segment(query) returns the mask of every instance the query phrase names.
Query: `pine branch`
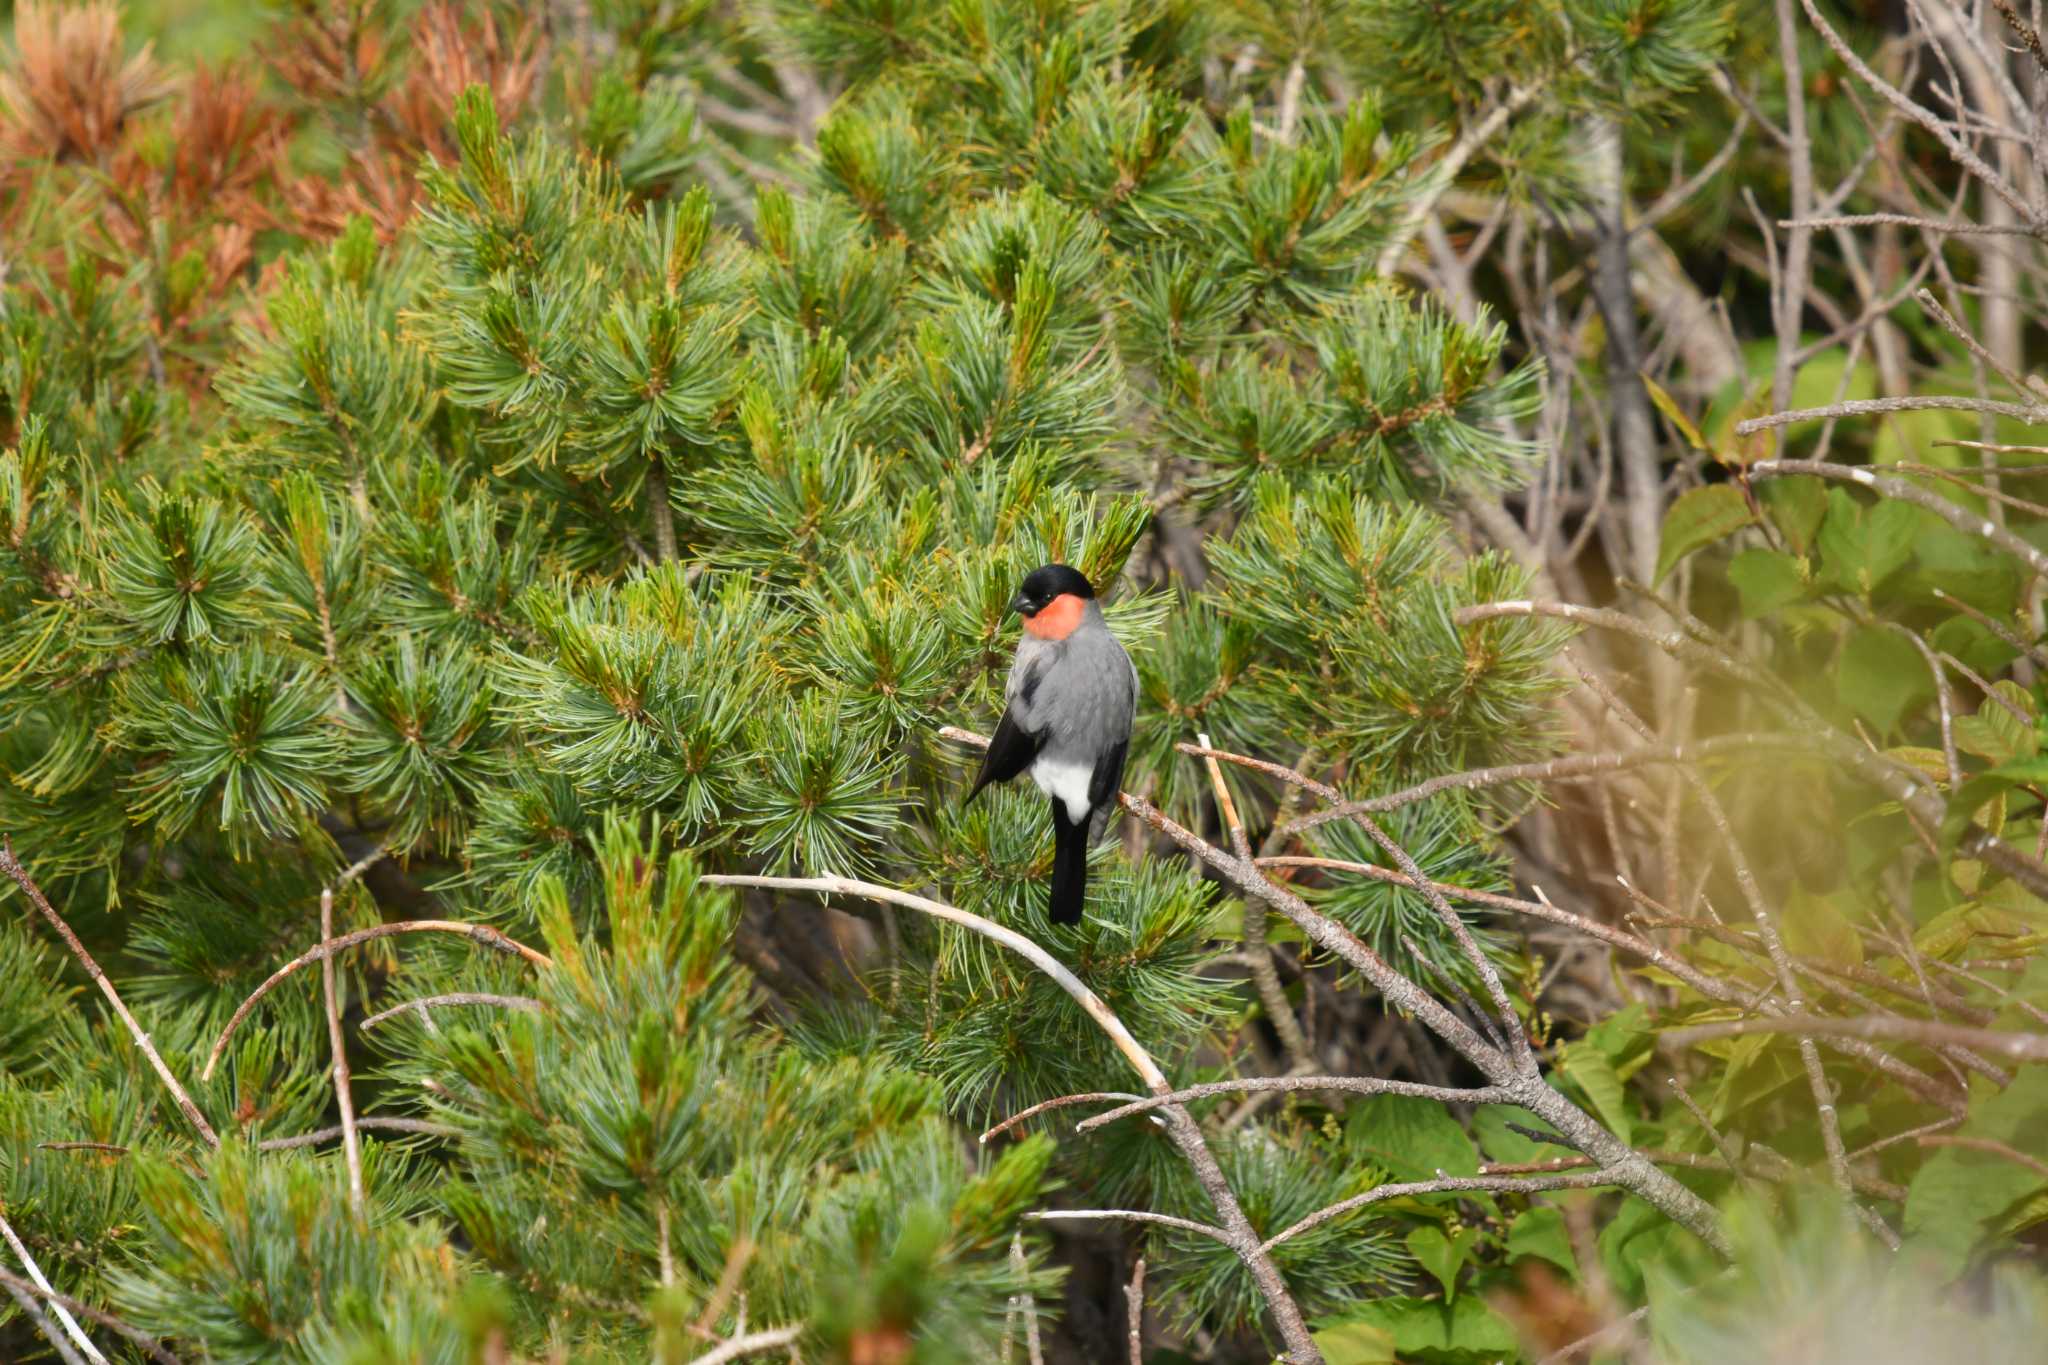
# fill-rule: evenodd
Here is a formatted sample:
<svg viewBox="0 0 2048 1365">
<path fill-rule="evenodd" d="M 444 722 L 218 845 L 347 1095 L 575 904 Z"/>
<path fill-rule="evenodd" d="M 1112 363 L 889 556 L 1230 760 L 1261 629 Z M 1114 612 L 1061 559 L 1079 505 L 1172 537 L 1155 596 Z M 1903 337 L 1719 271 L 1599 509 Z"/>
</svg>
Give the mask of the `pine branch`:
<svg viewBox="0 0 2048 1365">
<path fill-rule="evenodd" d="M 1172 820 L 1146 800 L 1126 792 L 1120 796 L 1122 806 L 1219 874 L 1242 892 L 1265 901 L 1301 929 L 1305 936 L 1358 971 L 1396 1006 L 1416 1018 L 1479 1069 L 1494 1084 L 1514 1094 L 1517 1102 L 1551 1124 L 1576 1148 L 1599 1161 L 1607 1181 L 1628 1187 L 1725 1256 L 1730 1248 L 1713 1209 L 1581 1111 L 1540 1077 L 1527 1054 L 1512 1058 L 1495 1048 L 1341 925 L 1311 908 L 1302 898 L 1266 877 L 1256 864 L 1214 847 Z M 985 749 L 987 738 L 951 726 L 940 729 L 939 736 Z"/>
<path fill-rule="evenodd" d="M 1070 971 L 1036 943 L 1006 927 L 944 903 L 893 888 L 837 877 L 797 878 L 709 874 L 700 879 L 705 884 L 852 895 L 893 903 L 960 926 L 1016 952 L 1058 985 L 1097 1024 L 1156 1096 L 1172 1090 L 1163 1072 L 1105 1003 Z M 1276 1266 L 1260 1247 L 1257 1236 L 1197 1126 L 1182 1106 L 1168 1106 L 1168 1130 L 1226 1225 L 1219 1232 L 1253 1276 L 1295 1360 L 1320 1363 L 1322 1357 Z M 949 728 L 940 733 L 949 738 L 967 735 Z M 971 736 L 986 748 L 986 737 Z"/>
</svg>

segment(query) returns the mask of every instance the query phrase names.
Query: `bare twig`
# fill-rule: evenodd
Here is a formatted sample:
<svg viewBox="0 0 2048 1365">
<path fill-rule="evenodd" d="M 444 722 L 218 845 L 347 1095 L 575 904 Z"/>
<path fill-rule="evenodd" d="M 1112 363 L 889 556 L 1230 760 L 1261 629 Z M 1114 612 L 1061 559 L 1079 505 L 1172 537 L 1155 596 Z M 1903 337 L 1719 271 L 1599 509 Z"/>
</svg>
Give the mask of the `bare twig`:
<svg viewBox="0 0 2048 1365">
<path fill-rule="evenodd" d="M 1011 1297 L 1010 1304 L 1024 1318 L 1027 1365 L 1044 1365 L 1043 1344 L 1034 1295 L 1027 1289 Z M 1021 1280 L 1026 1276 L 1028 1268 L 1021 1232 L 1014 1233 L 1009 1247 L 1008 1262 L 1010 1270 Z"/>
<path fill-rule="evenodd" d="M 149 1037 L 126 1007 L 113 985 L 64 920 L 54 909 L 14 855 L 10 841 L 0 839 L 0 868 L 18 884 L 34 906 L 65 943 L 86 973 L 96 984 L 173 1097 L 181 1110 L 210 1147 L 218 1147 L 220 1139 L 171 1071 Z"/>
<path fill-rule="evenodd" d="M 534 997 L 472 992 L 456 992 L 419 997 L 385 1009 L 362 1019 L 358 1030 L 366 1031 L 383 1022 L 408 1011 L 418 1011 L 423 1014 L 427 1009 L 449 1006 L 488 1006 L 528 1012 L 542 1012 L 546 1006 Z"/>
<path fill-rule="evenodd" d="M 359 1223 L 366 1221 L 367 1211 L 359 1146 L 344 1035 L 339 1014 L 334 958 L 331 954 L 322 959 L 321 970 L 324 1003 L 332 1056 L 332 1077 L 340 1120 L 351 1207 Z M 320 931 L 323 942 L 333 937 L 333 891 L 324 887 L 320 896 Z"/>
<path fill-rule="evenodd" d="M 1122 1092 L 1091 1092 L 1056 1097 L 1032 1105 L 1006 1118 L 980 1135 L 978 1141 L 983 1144 L 1037 1115 L 1054 1109 L 1089 1103 L 1135 1101 L 1142 1097 Z"/>
<path fill-rule="evenodd" d="M 1143 1326 L 1146 1261 L 1142 1256 L 1137 1259 L 1126 1291 L 1127 1301 L 1127 1330 L 1129 1353 L 1129 1365 L 1143 1365 Z"/>
<path fill-rule="evenodd" d="M 1930 1046 L 1955 1045 L 2022 1060 L 2035 1061 L 2048 1060 L 2048 1035 L 2007 1032 L 1887 1015 L 1838 1018 L 1799 1014 L 1774 1017 L 1721 1022 L 1674 1029 L 1661 1036 L 1667 1046 L 1683 1047 L 1722 1038 L 1765 1033 L 1782 1033 L 1805 1037 L 1832 1036 L 1909 1042 Z"/>
<path fill-rule="evenodd" d="M 1908 395 L 1888 398 L 1848 400 L 1821 407 L 1777 412 L 1737 422 L 1735 431 L 1743 435 L 1802 422 L 1863 415 L 1879 415 L 1910 411 L 1958 411 L 1991 414 L 2037 425 L 2048 423 L 2048 406 L 2036 404 L 2019 404 L 1961 396 L 1928 395 L 1922 396 Z"/>
<path fill-rule="evenodd" d="M 1031 1212 L 1024 1215 L 1027 1220 L 1044 1222 L 1059 1221 L 1112 1221 L 1139 1222 L 1193 1233 L 1209 1238 L 1234 1249 L 1232 1238 L 1224 1229 L 1194 1220 L 1142 1210 L 1102 1209 L 1079 1209 L 1075 1210 L 1050 1210 Z"/>
<path fill-rule="evenodd" d="M 295 971 L 348 949 L 379 938 L 403 934 L 433 932 L 458 934 L 488 948 L 522 957 L 537 966 L 552 967 L 552 960 L 486 924 L 443 920 L 413 920 L 376 925 L 323 941 L 279 968 L 241 1003 L 216 1041 L 202 1072 L 202 1080 L 208 1079 L 228 1043 L 252 1008 Z"/>
<path fill-rule="evenodd" d="M 1394 1080 L 1325 1076 L 1287 1076 L 1279 1077 L 1247 1078 L 1200 1084 L 1164 1094 L 1135 1100 L 1105 1113 L 1094 1115 L 1075 1126 L 1078 1132 L 1088 1132 L 1114 1121 L 1163 1106 L 1212 1096 L 1257 1091 L 1300 1092 L 1339 1092 L 1366 1095 L 1392 1094 L 1425 1098 L 1448 1104 L 1513 1103 L 1510 1093 L 1498 1087 L 1456 1088 Z"/>
<path fill-rule="evenodd" d="M 2001 1141 L 1982 1137 L 1943 1135 L 1920 1135 L 1916 1140 L 1920 1147 L 1950 1147 L 1984 1152 L 2025 1168 L 2044 1178 L 2048 1178 L 2048 1164 Z"/>
<path fill-rule="evenodd" d="M 460 1135 L 460 1129 L 416 1119 L 370 1115 L 357 1117 L 354 1125 L 358 1131 L 386 1131 L 436 1137 L 455 1137 Z M 303 1134 L 263 1140 L 256 1144 L 259 1151 L 291 1150 L 316 1145 L 342 1136 L 343 1131 L 339 1124 Z"/>
<path fill-rule="evenodd" d="M 723 1365 L 747 1356 L 791 1346 L 801 1335 L 804 1329 L 801 1325 L 791 1325 L 752 1333 L 730 1339 L 708 1353 L 695 1359 L 691 1365 Z"/>
<path fill-rule="evenodd" d="M 1382 1185 L 1314 1212 L 1266 1241 L 1269 1249 L 1327 1222 L 1369 1205 L 1391 1199 L 1433 1194 L 1473 1192 L 1511 1194 L 1537 1193 L 1565 1189 L 1583 1189 L 1619 1183 L 1612 1174 L 1602 1171 L 1529 1177 L 1457 1177 L 1441 1176 L 1433 1180 Z"/>
<path fill-rule="evenodd" d="M 1315 1063 L 1307 1042 L 1280 983 L 1266 935 L 1267 908 L 1262 904 L 1244 906 L 1243 947 L 1245 962 L 1267 1016 L 1281 1042 L 1291 1068 L 1310 1069 Z M 1216 757 L 1210 752 L 1204 759 L 1220 815 L 1228 831 L 1234 849 L 1242 859 L 1252 856 L 1242 822 Z M 1210 749 L 1210 737 L 1205 732 L 1197 736 L 1204 750 Z"/>
</svg>

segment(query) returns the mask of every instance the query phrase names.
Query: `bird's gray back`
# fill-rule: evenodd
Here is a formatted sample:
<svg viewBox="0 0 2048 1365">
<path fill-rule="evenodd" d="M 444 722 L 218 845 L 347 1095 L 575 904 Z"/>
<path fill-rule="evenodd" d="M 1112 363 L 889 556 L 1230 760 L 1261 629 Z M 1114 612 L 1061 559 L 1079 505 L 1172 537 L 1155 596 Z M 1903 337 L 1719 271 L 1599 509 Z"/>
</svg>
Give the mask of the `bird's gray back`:
<svg viewBox="0 0 2048 1365">
<path fill-rule="evenodd" d="M 1091 602 L 1081 625 L 1063 640 L 1049 641 L 1027 635 L 1021 642 L 1007 684 L 1007 701 L 1022 729 L 1042 737 L 1041 756 L 1057 760 L 1092 756 L 1127 738 L 1136 712 L 1137 678 L 1129 656 L 1102 619 L 1098 607 Z"/>
</svg>

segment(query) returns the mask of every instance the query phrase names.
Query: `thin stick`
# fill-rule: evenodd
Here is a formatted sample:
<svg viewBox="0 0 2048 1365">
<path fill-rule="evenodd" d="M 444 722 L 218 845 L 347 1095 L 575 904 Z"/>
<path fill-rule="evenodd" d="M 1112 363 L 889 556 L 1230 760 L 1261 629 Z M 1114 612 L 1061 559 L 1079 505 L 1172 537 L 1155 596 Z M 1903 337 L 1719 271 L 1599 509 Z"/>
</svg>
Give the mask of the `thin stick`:
<svg viewBox="0 0 2048 1365">
<path fill-rule="evenodd" d="M 1086 1119 L 1077 1125 L 1077 1132 L 1088 1132 L 1126 1117 L 1170 1104 L 1212 1096 L 1258 1091 L 1304 1092 L 1341 1092 L 1368 1095 L 1392 1094 L 1424 1098 L 1446 1103 L 1490 1104 L 1515 1102 L 1509 1092 L 1497 1086 L 1464 1089 L 1393 1080 L 1324 1076 L 1286 1076 L 1278 1077 L 1248 1078 L 1200 1084 L 1164 1094 L 1134 1100 L 1116 1109 Z"/>
<path fill-rule="evenodd" d="M 56 1293 L 41 1269 L 4 1215 L 0 1215 L 0 1232 L 33 1283 L 36 1292 L 49 1301 L 51 1309 L 66 1333 L 77 1346 L 85 1358 L 95 1365 L 108 1365 L 107 1361 L 83 1331 L 64 1303 L 58 1302 L 52 1297 Z"/>
<path fill-rule="evenodd" d="M 1923 1135 L 1917 1138 L 1917 1144 L 1922 1147 L 1951 1147 L 1985 1152 L 2026 1168 L 2043 1177 L 2048 1179 L 2048 1164 L 1995 1139 L 1965 1136 Z"/>
<path fill-rule="evenodd" d="M 1802 1014 L 1704 1024 L 1671 1030 L 1662 1035 L 1661 1042 L 1669 1047 L 1684 1047 L 1723 1038 L 1766 1033 L 1781 1033 L 1810 1038 L 1828 1036 L 1911 1042 L 1929 1046 L 1956 1045 L 2028 1061 L 2048 1061 L 2048 1035 L 2004 1032 L 1887 1015 L 1834 1018 Z"/>
<path fill-rule="evenodd" d="M 220 1139 L 168 1067 L 147 1034 L 128 1010 L 113 985 L 64 920 L 54 909 L 14 855 L 10 840 L 0 840 L 0 868 L 18 884 L 44 918 L 58 933 L 86 973 L 98 986 L 182 1111 L 210 1147 L 218 1147 Z"/>
<path fill-rule="evenodd" d="M 429 932 L 460 934 L 483 946 L 522 957 L 537 966 L 552 967 L 552 960 L 486 924 L 441 920 L 412 920 L 376 925 L 324 941 L 279 968 L 240 1005 L 217 1040 L 202 1072 L 202 1080 L 208 1079 L 229 1041 L 253 1007 L 295 971 L 365 942 L 394 935 Z"/>
<path fill-rule="evenodd" d="M 1297 818 L 1284 827 L 1289 834 L 1367 813 L 1385 812 L 1423 801 L 1442 792 L 1519 783 L 1584 780 L 1647 766 L 1681 765 L 1728 752 L 1757 748 L 1799 750 L 1812 748 L 1809 738 L 1792 733 L 1756 732 L 1715 737 L 1699 741 L 1600 754 L 1571 755 L 1542 762 L 1509 765 L 1445 774 L 1389 794 L 1341 804 Z"/>
<path fill-rule="evenodd" d="M 696 1358 L 692 1365 L 723 1365 L 746 1356 L 789 1346 L 797 1340 L 804 1329 L 800 1324 L 765 1330 L 730 1339 L 707 1354 Z"/>
<path fill-rule="evenodd" d="M 1266 934 L 1267 908 L 1262 904 L 1244 906 L 1243 948 L 1247 968 L 1266 1014 L 1280 1040 L 1291 1068 L 1306 1069 L 1314 1067 L 1314 1057 L 1281 985 Z M 1219 811 L 1239 858 L 1249 858 L 1253 855 L 1238 812 L 1216 757 L 1210 752 L 1204 760 Z M 1209 734 L 1201 732 L 1197 737 L 1205 750 L 1210 748 Z"/>
<path fill-rule="evenodd" d="M 1120 1102 L 1140 1100 L 1139 1096 L 1121 1092 L 1092 1092 L 1073 1094 L 1053 1098 L 1032 1105 L 1006 1118 L 980 1135 L 978 1141 L 983 1144 L 1031 1118 L 1049 1110 L 1087 1103 L 1116 1101 Z"/>
<path fill-rule="evenodd" d="M 1035 1211 L 1025 1214 L 1025 1218 L 1032 1221 L 1118 1221 L 1137 1222 L 1168 1227 L 1205 1236 L 1226 1246 L 1233 1246 L 1231 1237 L 1224 1229 L 1189 1219 L 1142 1210 L 1101 1209 Z"/>
<path fill-rule="evenodd" d="M 1035 1296 L 1027 1289 L 1018 1296 L 1025 1326 L 1028 1365 L 1044 1365 L 1043 1346 L 1035 1303 Z M 1028 1268 L 1020 1232 L 1013 1234 L 1009 1252 L 1009 1267 L 1021 1279 L 1026 1275 Z"/>
<path fill-rule="evenodd" d="M 2002 416 L 2037 425 L 2048 420 L 2048 407 L 2036 404 L 2019 404 L 1960 396 L 1909 396 L 1845 401 L 1816 408 L 1787 410 L 1741 421 L 1736 424 L 1736 434 L 1743 435 L 1803 422 L 1861 415 L 1879 415 L 1909 411 L 1961 411 Z"/>
<path fill-rule="evenodd" d="M 1846 228 L 1890 225 L 1908 227 L 1932 233 L 1958 235 L 2037 235 L 2033 228 L 2019 224 L 1987 225 L 1964 221 L 1946 221 L 1888 212 L 1865 214 L 1827 216 L 1798 220 L 1779 220 L 1778 226 L 1785 228 Z"/>
<path fill-rule="evenodd" d="M 460 1137 L 460 1129 L 426 1121 L 405 1118 L 370 1115 L 358 1117 L 354 1126 L 360 1131 L 388 1131 L 436 1137 Z M 282 1151 L 317 1145 L 343 1135 L 343 1129 L 338 1125 L 303 1134 L 260 1141 L 256 1146 L 259 1151 Z"/>
<path fill-rule="evenodd" d="M 1267 1240 L 1265 1245 L 1268 1250 L 1324 1223 L 1365 1206 L 1390 1199 L 1429 1194 L 1468 1192 L 1511 1193 L 1536 1193 L 1564 1189 L 1582 1189 L 1620 1183 L 1611 1172 L 1597 1171 L 1521 1178 L 1497 1177 L 1440 1177 L 1435 1180 L 1384 1185 L 1316 1211 Z"/>
<path fill-rule="evenodd" d="M 321 962 L 323 995 L 332 1055 L 332 1079 L 336 1094 L 348 1178 L 351 1207 L 359 1224 L 367 1222 L 367 1207 L 363 1184 L 361 1156 L 351 1089 L 351 1077 L 345 1049 L 345 1037 L 340 1020 L 334 958 L 330 953 Z M 323 887 L 320 898 L 320 930 L 323 941 L 333 939 L 333 891 Z"/>
<path fill-rule="evenodd" d="M 1127 1328 L 1129 1351 L 1129 1365 L 1143 1365 L 1143 1326 L 1146 1261 L 1141 1255 L 1136 1261 L 1130 1281 L 1126 1289 L 1127 1301 Z"/>
<path fill-rule="evenodd" d="M 406 1001 L 366 1017 L 359 1025 L 359 1031 L 365 1031 L 400 1014 L 416 1010 L 424 1013 L 427 1009 L 446 1006 L 467 1005 L 491 1006 L 529 1012 L 542 1012 L 545 1007 L 541 1001 L 533 997 L 471 992 L 456 992 L 428 996 Z"/>
</svg>

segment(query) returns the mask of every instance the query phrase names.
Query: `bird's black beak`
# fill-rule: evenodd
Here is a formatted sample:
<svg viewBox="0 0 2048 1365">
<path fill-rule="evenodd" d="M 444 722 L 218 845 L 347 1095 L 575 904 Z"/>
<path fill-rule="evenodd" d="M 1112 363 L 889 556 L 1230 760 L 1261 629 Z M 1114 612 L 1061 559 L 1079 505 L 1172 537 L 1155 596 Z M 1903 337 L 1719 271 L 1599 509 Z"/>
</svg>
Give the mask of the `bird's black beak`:
<svg viewBox="0 0 2048 1365">
<path fill-rule="evenodd" d="M 1027 618 L 1034 614 L 1031 603 L 1021 591 L 1009 602 L 1009 610 Z"/>
</svg>

